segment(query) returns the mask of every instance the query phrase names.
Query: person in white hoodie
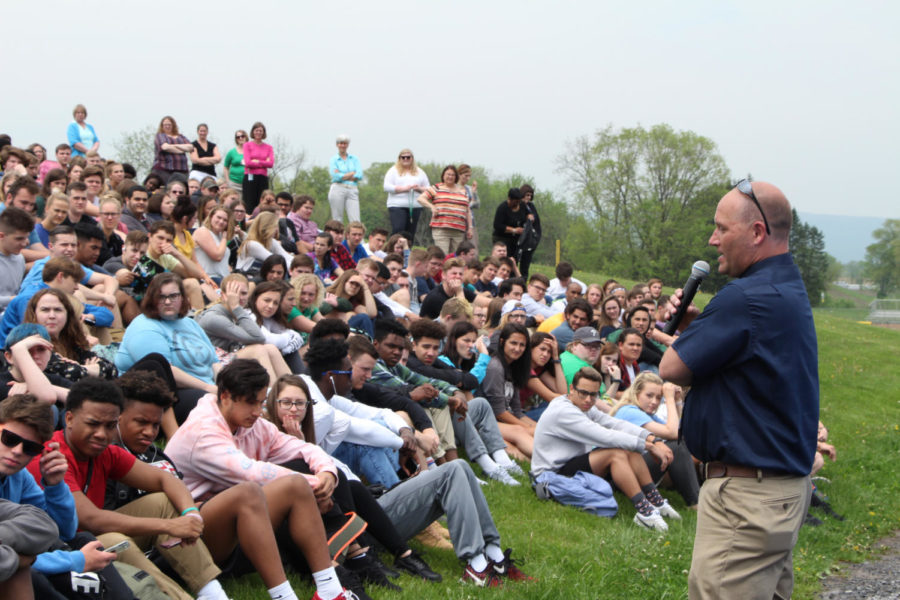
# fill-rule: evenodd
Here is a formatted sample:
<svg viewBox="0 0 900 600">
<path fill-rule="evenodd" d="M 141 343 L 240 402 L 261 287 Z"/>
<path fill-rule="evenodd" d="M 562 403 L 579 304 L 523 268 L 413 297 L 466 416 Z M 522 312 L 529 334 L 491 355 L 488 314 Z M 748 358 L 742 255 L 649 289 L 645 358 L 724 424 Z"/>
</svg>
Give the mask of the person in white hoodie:
<svg viewBox="0 0 900 600">
<path fill-rule="evenodd" d="M 647 528 L 665 531 L 669 528 L 662 517 L 681 519 L 678 514 L 659 493 L 651 478 L 642 456 L 642 452 L 650 452 L 660 463 L 660 468 L 664 471 L 673 458 L 672 452 L 661 439 L 642 428 L 599 411 L 594 405 L 599 395 L 602 376 L 591 367 L 584 367 L 575 373 L 568 394 L 554 399 L 543 414 L 536 427 L 532 460 L 532 475 L 536 478 L 548 470 L 572 478 L 579 470 L 603 477 L 609 476 L 618 488 L 630 498 L 636 509 L 635 523 Z"/>
</svg>

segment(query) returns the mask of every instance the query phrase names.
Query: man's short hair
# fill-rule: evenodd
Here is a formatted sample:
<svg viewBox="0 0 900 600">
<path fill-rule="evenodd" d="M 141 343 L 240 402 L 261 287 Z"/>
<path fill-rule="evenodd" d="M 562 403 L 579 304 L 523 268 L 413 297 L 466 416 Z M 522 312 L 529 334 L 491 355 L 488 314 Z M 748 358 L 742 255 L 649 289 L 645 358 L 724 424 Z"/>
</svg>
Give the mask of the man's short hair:
<svg viewBox="0 0 900 600">
<path fill-rule="evenodd" d="M 593 310 L 588 301 L 583 298 L 576 298 L 567 303 L 564 313 L 565 316 L 569 316 L 576 310 L 581 310 L 585 312 L 588 321 L 593 321 Z"/>
<path fill-rule="evenodd" d="M 136 229 L 129 232 L 126 236 L 124 243 L 126 245 L 130 245 L 134 247 L 137 247 L 143 244 L 147 244 L 149 241 L 149 237 L 147 233 L 140 230 Z"/>
<path fill-rule="evenodd" d="M 495 241 L 492 245 L 492 249 L 498 247 L 503 246 L 501 247 L 507 248 L 507 246 L 505 242 L 501 241 Z"/>
<path fill-rule="evenodd" d="M 434 258 L 438 258 L 442 260 L 446 259 L 446 254 L 440 247 L 436 246 L 431 246 L 427 248 L 427 257 L 429 261 Z"/>
<path fill-rule="evenodd" d="M 411 265 L 426 260 L 428 256 L 426 250 L 422 248 L 414 248 L 410 250 L 409 259 L 409 264 Z"/>
<path fill-rule="evenodd" d="M 279 199 L 285 199 L 292 203 L 293 205 L 293 197 L 291 193 L 286 191 L 283 191 L 276 194 L 276 201 Z"/>
<path fill-rule="evenodd" d="M 148 231 L 150 236 L 161 230 L 163 230 L 170 235 L 175 236 L 175 229 L 174 225 L 171 221 L 165 220 L 161 220 L 155 222 L 151 224 Z"/>
<path fill-rule="evenodd" d="M 79 242 L 95 239 L 102 242 L 106 240 L 102 230 L 99 226 L 86 222 L 82 223 L 79 223 L 74 226 L 75 233 Z"/>
<path fill-rule="evenodd" d="M 347 230 L 354 229 L 362 229 L 364 235 L 366 231 L 366 229 L 365 225 L 361 222 L 357 221 L 352 221 L 354 222 L 350 222 L 347 226 Z"/>
<path fill-rule="evenodd" d="M 460 319 L 467 320 L 472 317 L 473 311 L 470 303 L 465 298 L 453 297 L 445 301 L 441 308 L 439 316 L 443 319 Z"/>
<path fill-rule="evenodd" d="M 359 335 L 355 335 L 348 340 L 348 354 L 352 362 L 355 361 L 362 355 L 367 355 L 377 360 L 379 356 L 373 344 L 363 336 Z"/>
<path fill-rule="evenodd" d="M 487 265 L 491 265 L 498 269 L 499 269 L 501 263 L 496 257 L 490 256 L 482 260 L 482 268 L 486 267 Z"/>
<path fill-rule="evenodd" d="M 646 285 L 649 287 L 656 283 L 656 284 L 663 285 L 663 281 L 659 278 L 654 277 L 649 279 Z"/>
<path fill-rule="evenodd" d="M 364 270 L 373 269 L 377 271 L 379 262 L 367 257 L 360 260 L 357 264 L 357 271 L 361 272 Z"/>
<path fill-rule="evenodd" d="M 348 344 L 344 341 L 337 342 L 332 340 L 318 340 L 313 343 L 311 343 L 304 358 L 309 368 L 311 378 L 315 381 L 319 381 L 326 372 L 330 371 L 341 370 L 344 360 L 348 355 Z"/>
<path fill-rule="evenodd" d="M 165 381 L 155 373 L 150 371 L 130 370 L 115 380 L 124 398 L 124 407 L 128 407 L 134 402 L 139 402 L 156 405 L 165 410 L 174 404 L 175 398 Z"/>
<path fill-rule="evenodd" d="M 35 430 L 41 443 L 47 442 L 53 436 L 53 413 L 49 404 L 37 401 L 36 397 L 30 394 L 16 394 L 7 397 L 0 405 L 0 424 L 15 422 L 28 426 Z"/>
<path fill-rule="evenodd" d="M 385 280 L 389 280 L 391 276 L 390 270 L 387 267 L 383 262 L 373 261 L 374 262 L 377 273 L 376 277 Z M 362 259 L 365 260 L 373 260 L 371 259 Z"/>
<path fill-rule="evenodd" d="M 474 250 L 476 250 L 476 246 L 471 242 L 467 240 L 463 240 L 457 247 L 455 251 L 456 256 L 466 254 Z"/>
<path fill-rule="evenodd" d="M 511 293 L 514 286 L 520 286 L 524 292 L 527 286 L 524 279 L 520 277 L 510 277 L 501 282 L 498 287 L 498 297 L 502 297 Z"/>
<path fill-rule="evenodd" d="M 390 234 L 386 229 L 379 227 L 374 227 L 369 233 L 369 238 L 370 238 L 376 235 L 381 235 L 387 238 Z"/>
<path fill-rule="evenodd" d="M 71 192 L 76 191 L 87 191 L 87 186 L 81 181 L 76 181 L 69 184 L 67 188 L 67 194 L 71 194 Z"/>
<path fill-rule="evenodd" d="M 625 327 L 617 339 L 617 344 L 622 345 L 625 341 L 628 335 L 635 335 L 640 336 L 643 342 L 643 336 L 639 330 L 633 327 Z"/>
<path fill-rule="evenodd" d="M 308 341 L 310 345 L 316 341 L 331 335 L 340 334 L 345 340 L 350 334 L 350 329 L 348 324 L 341 319 L 327 318 L 317 322 L 310 334 Z"/>
<path fill-rule="evenodd" d="M 311 203 L 315 207 L 316 200 L 312 196 L 306 195 L 299 195 L 294 198 L 292 208 L 293 211 L 297 211 L 304 205 L 307 203 Z"/>
<path fill-rule="evenodd" d="M 395 253 L 388 253 L 381 261 L 386 264 L 389 263 L 397 263 L 403 266 L 404 261 L 403 257 L 399 254 Z"/>
<path fill-rule="evenodd" d="M 549 278 L 545 275 L 541 273 L 534 273 L 529 277 L 529 282 L 537 281 L 544 284 L 544 285 L 549 287 L 550 283 Z"/>
<path fill-rule="evenodd" d="M 130 200 L 135 192 L 142 192 L 146 194 L 148 193 L 147 189 L 141 185 L 132 185 L 125 191 L 124 196 L 126 200 Z"/>
<path fill-rule="evenodd" d="M 628 292 L 626 296 L 627 300 L 632 300 L 638 297 L 639 296 L 643 297 L 643 290 L 641 289 L 633 289 Z"/>
<path fill-rule="evenodd" d="M 60 256 L 51 258 L 46 262 L 42 270 L 42 281 L 46 283 L 54 280 L 58 274 L 62 273 L 64 276 L 73 278 L 77 282 L 81 281 L 84 276 L 84 270 L 78 263 L 68 258 Z"/>
<path fill-rule="evenodd" d="M 73 227 L 66 225 L 59 225 L 50 231 L 48 235 L 50 243 L 55 243 L 57 239 L 60 235 L 76 235 Z"/>
<path fill-rule="evenodd" d="M 461 258 L 455 257 L 445 261 L 442 266 L 442 270 L 445 272 L 452 268 L 460 268 L 465 269 L 465 261 Z"/>
<path fill-rule="evenodd" d="M 393 334 L 404 338 L 408 338 L 408 330 L 399 322 L 393 319 L 376 319 L 374 325 L 374 340 L 379 342 L 383 340 L 389 335 Z"/>
<path fill-rule="evenodd" d="M 556 265 L 555 272 L 557 278 L 562 280 L 572 277 L 574 270 L 572 264 L 566 261 L 562 261 Z"/>
<path fill-rule="evenodd" d="M 228 391 L 232 399 L 244 401 L 248 399 L 255 401 L 259 391 L 267 388 L 269 384 L 269 375 L 256 359 L 235 359 L 221 369 L 216 379 L 217 393 L 220 399 L 224 391 Z"/>
<path fill-rule="evenodd" d="M 580 380 L 584 379 L 595 382 L 602 383 L 602 376 L 592 367 L 587 366 L 581 368 L 573 375 L 572 386 L 575 387 Z"/>
<path fill-rule="evenodd" d="M 34 221 L 31 216 L 25 210 L 9 206 L 0 215 L 0 231 L 7 235 L 10 235 L 16 232 L 26 232 L 30 233 L 34 227 Z"/>
<path fill-rule="evenodd" d="M 409 332 L 415 342 L 418 342 L 422 337 L 431 339 L 442 340 L 445 338 L 447 333 L 446 328 L 443 324 L 427 318 L 421 318 L 410 324 L 409 328 Z"/>
<path fill-rule="evenodd" d="M 75 412 L 80 409 L 85 401 L 90 401 L 115 405 L 121 413 L 124 402 L 121 391 L 117 385 L 110 381 L 98 377 L 88 376 L 82 378 L 70 388 L 66 403 L 66 407 L 69 412 Z"/>
<path fill-rule="evenodd" d="M 31 195 L 36 196 L 40 194 L 40 188 L 34 180 L 27 176 L 19 176 L 8 189 L 7 195 L 11 198 L 15 198 L 19 191 L 25 188 Z"/>
<path fill-rule="evenodd" d="M 82 171 L 81 179 L 83 182 L 86 178 L 94 176 L 99 176 L 101 179 L 101 181 L 105 179 L 105 174 L 103 168 L 98 166 L 88 166 Z"/>
<path fill-rule="evenodd" d="M 69 144 L 65 143 L 61 143 L 56 146 L 55 151 L 55 152 L 59 152 L 61 150 L 72 150 L 72 148 Z"/>
<path fill-rule="evenodd" d="M 312 258 L 305 254 L 297 254 L 292 260 L 290 266 L 290 270 L 301 267 L 306 267 L 311 269 L 315 269 L 315 264 Z"/>
<path fill-rule="evenodd" d="M 327 221 L 324 225 L 323 230 L 326 232 L 330 232 L 343 233 L 344 229 L 343 223 L 339 221 L 333 219 Z"/>
</svg>

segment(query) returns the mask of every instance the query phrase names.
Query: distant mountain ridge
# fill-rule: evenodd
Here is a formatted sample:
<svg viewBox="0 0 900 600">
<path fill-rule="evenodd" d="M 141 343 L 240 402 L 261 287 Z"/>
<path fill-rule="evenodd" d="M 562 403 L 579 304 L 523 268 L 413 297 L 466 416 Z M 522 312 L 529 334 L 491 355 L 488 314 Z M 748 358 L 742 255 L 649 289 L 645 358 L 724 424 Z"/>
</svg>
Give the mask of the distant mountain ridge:
<svg viewBox="0 0 900 600">
<path fill-rule="evenodd" d="M 833 215 L 799 212 L 800 220 L 817 228 L 825 235 L 826 252 L 842 263 L 861 260 L 865 258 L 866 247 L 874 241 L 872 233 L 881 226 L 887 218 Z"/>
</svg>

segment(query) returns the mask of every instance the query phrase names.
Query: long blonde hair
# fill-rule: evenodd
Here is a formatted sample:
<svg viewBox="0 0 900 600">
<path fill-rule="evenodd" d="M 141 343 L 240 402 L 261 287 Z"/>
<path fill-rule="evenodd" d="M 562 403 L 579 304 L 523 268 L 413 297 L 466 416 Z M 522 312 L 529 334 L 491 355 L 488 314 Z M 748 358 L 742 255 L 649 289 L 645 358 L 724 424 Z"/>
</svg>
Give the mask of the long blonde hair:
<svg viewBox="0 0 900 600">
<path fill-rule="evenodd" d="M 261 244 L 268 251 L 270 243 L 278 233 L 278 218 L 273 212 L 261 212 L 253 221 L 245 239 L 239 248 L 238 252 L 239 256 L 244 256 L 247 247 L 251 241 L 255 241 Z"/>
<path fill-rule="evenodd" d="M 316 296 L 310 307 L 318 307 L 323 301 L 325 292 L 324 285 L 321 279 L 313 273 L 302 273 L 291 279 L 291 284 L 294 288 L 295 292 L 295 304 L 300 310 L 300 297 L 302 288 L 313 284 L 316 288 Z"/>
<path fill-rule="evenodd" d="M 620 400 L 615 403 L 610 411 L 610 415 L 614 416 L 619 408 L 627 404 L 638 406 L 637 400 L 639 395 L 643 388 L 650 384 L 654 384 L 662 386 L 664 382 L 659 376 L 649 371 L 639 373 L 629 387 L 624 391 Z"/>
<path fill-rule="evenodd" d="M 413 152 L 407 148 L 403 148 L 398 154 L 398 158 L 394 166 L 399 176 L 400 175 L 408 174 L 411 175 L 418 175 L 419 169 L 416 164 Z M 412 158 L 410 161 L 409 165 L 404 165 L 403 162 L 399 157 L 405 153 L 409 153 Z"/>
<path fill-rule="evenodd" d="M 230 239 L 233 237 L 235 226 L 232 210 L 222 205 L 218 205 L 210 209 L 202 223 L 202 225 L 208 229 L 211 233 L 211 218 L 216 212 L 221 211 L 225 212 L 227 217 L 227 224 L 225 234 L 226 239 Z"/>
</svg>

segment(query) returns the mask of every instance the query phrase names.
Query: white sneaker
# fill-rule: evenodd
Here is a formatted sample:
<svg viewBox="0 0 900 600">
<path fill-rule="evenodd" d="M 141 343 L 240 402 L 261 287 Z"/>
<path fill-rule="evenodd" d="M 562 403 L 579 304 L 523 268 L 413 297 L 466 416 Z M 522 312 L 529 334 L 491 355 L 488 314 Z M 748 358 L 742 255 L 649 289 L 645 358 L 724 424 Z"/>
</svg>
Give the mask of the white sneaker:
<svg viewBox="0 0 900 600">
<path fill-rule="evenodd" d="M 509 465 L 501 466 L 501 468 L 511 475 L 517 477 L 524 477 L 525 473 L 517 463 L 513 462 Z"/>
<path fill-rule="evenodd" d="M 489 478 L 510 486 L 518 486 L 522 484 L 513 478 L 503 467 L 499 467 L 486 474 Z"/>
<path fill-rule="evenodd" d="M 634 518 L 634 523 L 635 523 L 645 528 L 656 530 L 662 532 L 668 532 L 668 526 L 658 511 L 654 509 L 653 513 L 649 516 L 645 516 L 639 512 L 637 512 Z"/>
<path fill-rule="evenodd" d="M 663 504 L 654 508 L 664 517 L 677 520 L 681 520 L 681 515 L 674 510 L 670 505 L 667 500 L 664 500 Z"/>
</svg>

